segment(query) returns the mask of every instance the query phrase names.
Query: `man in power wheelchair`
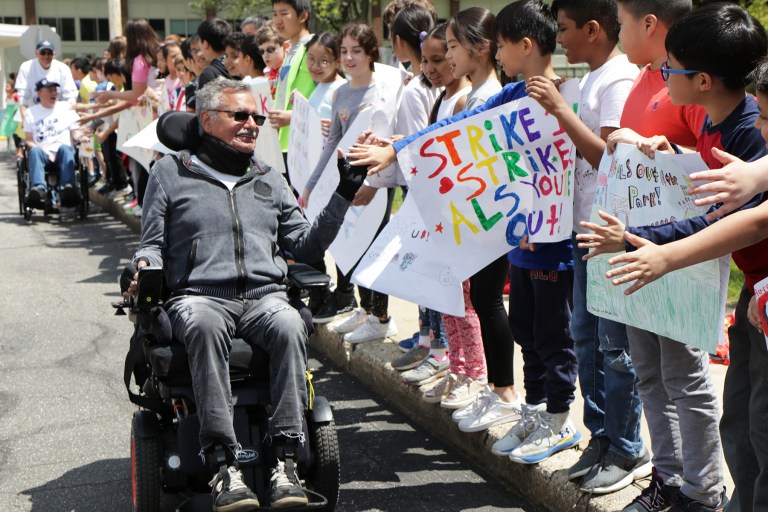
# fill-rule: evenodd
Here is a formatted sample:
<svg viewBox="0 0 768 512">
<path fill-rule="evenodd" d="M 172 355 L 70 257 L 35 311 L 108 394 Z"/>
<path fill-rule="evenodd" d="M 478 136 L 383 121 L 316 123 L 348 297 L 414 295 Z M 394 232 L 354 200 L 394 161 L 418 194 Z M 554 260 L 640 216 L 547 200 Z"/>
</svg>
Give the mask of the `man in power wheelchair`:
<svg viewBox="0 0 768 512">
<path fill-rule="evenodd" d="M 241 471 L 243 450 L 233 425 L 233 408 L 249 396 L 233 395 L 230 376 L 230 357 L 234 338 L 240 338 L 251 347 L 265 351 L 269 359 L 269 405 L 266 432 L 271 457 L 268 497 L 271 508 L 303 506 L 310 501 L 297 480 L 296 460 L 306 442 L 305 415 L 309 401 L 306 382 L 307 324 L 290 304 L 286 292 L 287 266 L 281 251 L 287 251 L 303 262 L 320 260 L 339 230 L 348 206 L 364 179 L 365 171 L 353 171 L 343 158 L 339 160 L 340 182 L 335 194 L 312 226 L 302 215 L 294 196 L 282 175 L 256 159 L 253 153 L 259 128 L 266 118 L 256 113 L 257 106 L 246 85 L 219 77 L 197 93 L 198 115 L 176 112 L 165 114 L 158 123 L 158 139 L 178 154 L 166 156 L 153 167 L 145 195 L 141 241 L 131 263 L 138 269 L 124 294 L 134 296 L 142 267 L 160 267 L 171 295 L 164 305 L 174 337 L 185 345 L 199 428 L 200 452 L 212 474 L 213 510 L 224 512 L 250 510 L 259 506 L 259 497 L 246 486 Z M 185 408 L 180 399 L 173 408 Z"/>
<path fill-rule="evenodd" d="M 43 78 L 34 85 L 40 101 L 26 110 L 23 123 L 26 138 L 23 145 L 23 159 L 19 164 L 18 177 L 20 208 L 27 219 L 31 218 L 32 209 L 41 209 L 47 212 L 53 211 L 56 206 L 69 207 L 81 206 L 84 199 L 80 189 L 87 193 L 87 184 L 78 183 L 76 171 L 76 152 L 72 142 L 80 139 L 79 117 L 68 102 L 57 100 L 59 84 Z M 84 218 L 83 210 L 79 215 Z"/>
</svg>

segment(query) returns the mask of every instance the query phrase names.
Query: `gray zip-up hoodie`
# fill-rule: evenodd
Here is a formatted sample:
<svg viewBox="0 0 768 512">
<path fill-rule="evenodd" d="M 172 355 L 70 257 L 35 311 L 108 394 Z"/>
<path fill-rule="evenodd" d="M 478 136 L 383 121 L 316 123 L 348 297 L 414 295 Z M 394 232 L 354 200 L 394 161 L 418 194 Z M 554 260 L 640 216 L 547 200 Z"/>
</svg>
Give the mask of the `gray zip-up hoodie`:
<svg viewBox="0 0 768 512">
<path fill-rule="evenodd" d="M 336 193 L 311 227 L 301 213 L 295 198 L 281 174 L 262 162 L 254 162 L 250 172 L 241 178 L 231 190 L 200 167 L 192 164 L 189 151 L 182 151 L 177 155 L 167 155 L 155 164 L 149 178 L 143 205 L 141 244 L 133 259 L 136 263 L 143 258 L 151 265 L 163 267 L 166 282 L 173 292 L 184 292 L 226 298 L 242 298 L 257 299 L 271 293 L 286 289 L 285 281 L 287 268 L 281 249 L 291 253 L 299 260 L 307 262 L 320 260 L 336 236 L 350 203 Z"/>
</svg>

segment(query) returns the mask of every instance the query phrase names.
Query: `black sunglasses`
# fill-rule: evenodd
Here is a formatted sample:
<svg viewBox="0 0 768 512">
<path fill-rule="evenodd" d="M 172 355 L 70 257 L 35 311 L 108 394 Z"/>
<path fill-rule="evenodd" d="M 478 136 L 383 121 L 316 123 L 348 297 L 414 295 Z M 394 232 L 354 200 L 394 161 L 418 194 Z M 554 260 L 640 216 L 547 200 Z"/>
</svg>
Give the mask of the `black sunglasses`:
<svg viewBox="0 0 768 512">
<path fill-rule="evenodd" d="M 265 49 L 258 48 L 258 51 L 260 55 L 269 54 L 275 53 L 274 52 L 278 49 L 274 46 L 270 46 Z"/>
<path fill-rule="evenodd" d="M 43 56 L 52 56 L 54 52 L 50 50 L 40 50 L 39 53 Z"/>
<path fill-rule="evenodd" d="M 250 116 L 253 119 L 257 126 L 262 126 L 266 120 L 266 116 L 264 116 L 255 112 L 250 112 L 243 110 L 217 110 L 211 109 L 212 111 L 217 112 L 221 112 L 228 113 L 237 122 L 243 122 L 247 121 Z"/>
</svg>

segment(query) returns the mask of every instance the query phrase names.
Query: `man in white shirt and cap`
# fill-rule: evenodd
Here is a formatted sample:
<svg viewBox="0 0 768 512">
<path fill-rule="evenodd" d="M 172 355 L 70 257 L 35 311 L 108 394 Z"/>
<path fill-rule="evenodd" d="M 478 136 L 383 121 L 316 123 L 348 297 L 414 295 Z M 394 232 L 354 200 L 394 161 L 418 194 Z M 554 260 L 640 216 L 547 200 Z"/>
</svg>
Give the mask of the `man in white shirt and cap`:
<svg viewBox="0 0 768 512">
<path fill-rule="evenodd" d="M 24 62 L 20 66 L 15 85 L 18 92 L 22 118 L 28 107 L 39 103 L 39 98 L 34 86 L 42 79 L 46 79 L 50 82 L 60 84 L 59 99 L 71 103 L 75 103 L 79 91 L 76 86 L 69 67 L 61 61 L 55 59 L 55 47 L 51 41 L 43 40 L 36 45 L 35 58 Z"/>
</svg>

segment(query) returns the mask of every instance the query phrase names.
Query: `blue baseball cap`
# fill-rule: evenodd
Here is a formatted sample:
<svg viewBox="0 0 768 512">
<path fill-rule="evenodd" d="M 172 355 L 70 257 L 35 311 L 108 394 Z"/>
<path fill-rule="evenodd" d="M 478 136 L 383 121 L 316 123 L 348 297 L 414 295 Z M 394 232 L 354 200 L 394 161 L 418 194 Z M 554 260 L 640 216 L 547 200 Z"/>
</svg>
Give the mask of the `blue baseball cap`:
<svg viewBox="0 0 768 512">
<path fill-rule="evenodd" d="M 39 42 L 36 46 L 36 51 L 41 51 L 39 50 L 47 49 L 52 51 L 55 52 L 55 48 L 52 42 L 51 42 L 47 40 L 44 40 Z"/>
<path fill-rule="evenodd" d="M 38 91 L 43 88 L 54 87 L 52 86 L 59 87 L 60 85 L 58 82 L 50 81 L 46 78 L 44 78 L 40 80 L 35 84 L 35 90 Z"/>
</svg>

